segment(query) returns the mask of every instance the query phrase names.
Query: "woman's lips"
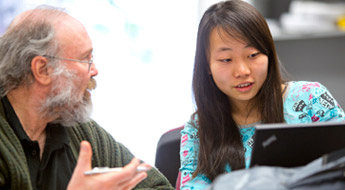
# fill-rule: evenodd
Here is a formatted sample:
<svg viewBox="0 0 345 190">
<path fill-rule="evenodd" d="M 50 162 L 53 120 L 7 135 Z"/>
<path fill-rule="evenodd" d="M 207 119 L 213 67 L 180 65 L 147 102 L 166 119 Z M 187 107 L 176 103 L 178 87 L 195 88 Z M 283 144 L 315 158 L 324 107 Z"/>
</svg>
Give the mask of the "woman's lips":
<svg viewBox="0 0 345 190">
<path fill-rule="evenodd" d="M 243 92 L 247 92 L 251 90 L 253 86 L 254 83 L 246 82 L 248 83 L 242 83 L 238 85 L 235 87 L 238 91 Z"/>
</svg>

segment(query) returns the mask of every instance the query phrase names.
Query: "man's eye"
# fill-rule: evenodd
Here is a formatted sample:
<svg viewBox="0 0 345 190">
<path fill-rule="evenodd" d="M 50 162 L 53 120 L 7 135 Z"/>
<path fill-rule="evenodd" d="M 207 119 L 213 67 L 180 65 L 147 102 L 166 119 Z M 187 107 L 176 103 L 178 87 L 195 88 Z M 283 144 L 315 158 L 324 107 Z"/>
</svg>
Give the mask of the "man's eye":
<svg viewBox="0 0 345 190">
<path fill-rule="evenodd" d="M 92 58 L 93 60 L 93 55 L 89 55 L 87 56 L 83 59 L 81 60 L 89 62 Z"/>
<path fill-rule="evenodd" d="M 88 62 L 92 59 L 90 57 L 86 57 L 88 58 L 83 59 L 84 61 Z"/>
</svg>

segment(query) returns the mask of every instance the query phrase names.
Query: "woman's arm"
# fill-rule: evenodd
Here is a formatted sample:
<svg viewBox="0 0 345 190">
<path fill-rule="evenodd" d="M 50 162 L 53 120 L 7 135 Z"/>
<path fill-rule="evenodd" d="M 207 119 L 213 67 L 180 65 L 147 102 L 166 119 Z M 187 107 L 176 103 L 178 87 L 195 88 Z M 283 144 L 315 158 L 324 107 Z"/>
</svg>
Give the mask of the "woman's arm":
<svg viewBox="0 0 345 190">
<path fill-rule="evenodd" d="M 197 163 L 199 148 L 199 141 L 197 137 L 197 130 L 191 122 L 195 121 L 191 121 L 186 124 L 184 128 L 181 132 L 181 143 L 180 152 L 181 166 L 180 170 L 181 174 L 181 184 L 180 186 L 181 190 L 189 190 L 193 189 L 202 190 L 209 186 L 211 182 L 205 175 L 199 174 L 194 178 L 191 178 L 197 167 Z"/>
</svg>

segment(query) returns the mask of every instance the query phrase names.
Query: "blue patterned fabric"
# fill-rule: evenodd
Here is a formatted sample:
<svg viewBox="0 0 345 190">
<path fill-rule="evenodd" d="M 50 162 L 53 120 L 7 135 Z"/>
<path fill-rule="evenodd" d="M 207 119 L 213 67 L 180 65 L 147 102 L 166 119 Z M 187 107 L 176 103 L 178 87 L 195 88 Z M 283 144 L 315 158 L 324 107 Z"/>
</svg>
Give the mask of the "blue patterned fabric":
<svg viewBox="0 0 345 190">
<path fill-rule="evenodd" d="M 343 110 L 330 93 L 324 86 L 317 82 L 297 81 L 293 81 L 288 83 L 288 84 L 284 98 L 284 116 L 286 123 L 305 123 L 331 121 L 345 121 L 345 115 Z M 180 150 L 181 166 L 180 170 L 181 174 L 181 190 L 203 190 L 212 182 L 204 174 L 198 174 L 194 179 L 192 176 L 197 167 L 197 161 L 199 150 L 199 140 L 197 137 L 197 128 L 193 127 L 198 125 L 196 124 L 197 116 L 186 123 L 184 128 L 181 132 L 181 146 Z M 249 167 L 252 150 L 252 146 L 254 142 L 252 138 L 255 132 L 254 126 L 258 123 L 254 123 L 246 126 L 240 126 L 240 132 L 242 136 L 242 139 L 245 150 L 245 163 L 247 169 Z M 230 172 L 231 168 L 227 164 L 225 171 Z"/>
</svg>

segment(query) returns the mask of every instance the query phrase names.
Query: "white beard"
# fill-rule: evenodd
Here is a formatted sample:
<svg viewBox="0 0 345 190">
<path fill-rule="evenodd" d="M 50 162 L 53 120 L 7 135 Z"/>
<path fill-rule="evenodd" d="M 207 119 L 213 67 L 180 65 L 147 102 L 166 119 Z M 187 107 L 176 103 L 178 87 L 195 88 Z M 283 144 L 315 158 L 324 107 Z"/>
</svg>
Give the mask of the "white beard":
<svg viewBox="0 0 345 190">
<path fill-rule="evenodd" d="M 55 72 L 55 76 L 52 83 L 53 87 L 50 92 L 48 96 L 42 104 L 41 108 L 41 112 L 43 117 L 55 117 L 56 119 L 50 123 L 57 123 L 63 126 L 72 126 L 78 123 L 84 123 L 90 121 L 90 116 L 92 109 L 91 97 L 89 95 L 86 91 L 82 98 L 77 97 L 80 91 L 80 87 L 77 85 L 80 84 L 79 80 L 76 74 L 61 65 L 60 68 L 56 68 Z"/>
</svg>

